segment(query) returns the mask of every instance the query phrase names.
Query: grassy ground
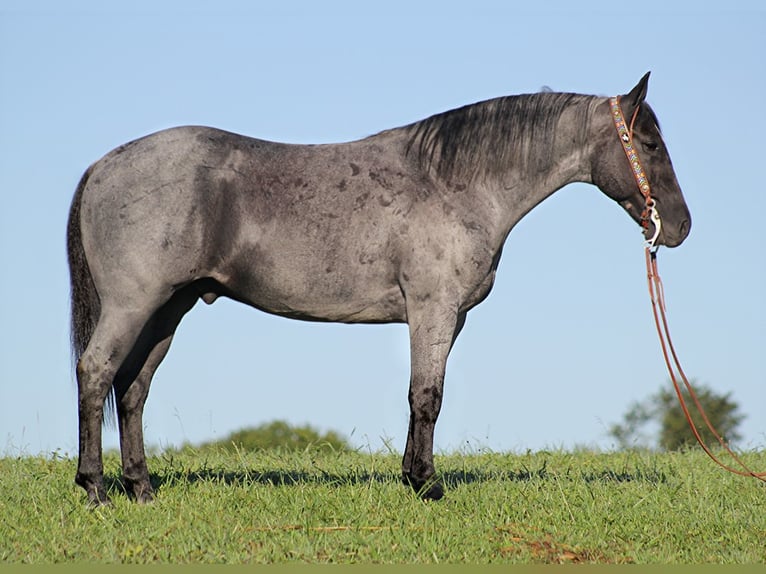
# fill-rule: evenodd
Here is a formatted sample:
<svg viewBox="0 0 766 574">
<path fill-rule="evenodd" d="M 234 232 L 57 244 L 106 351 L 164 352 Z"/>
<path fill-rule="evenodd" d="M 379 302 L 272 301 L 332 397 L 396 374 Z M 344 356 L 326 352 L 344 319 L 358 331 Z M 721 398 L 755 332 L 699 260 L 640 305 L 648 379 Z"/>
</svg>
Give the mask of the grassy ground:
<svg viewBox="0 0 766 574">
<path fill-rule="evenodd" d="M 765 563 L 766 555 L 766 489 L 763 483 L 725 473 L 697 451 L 680 454 L 555 452 L 439 456 L 436 461 L 449 491 L 444 501 L 423 503 L 400 484 L 398 455 L 347 453 L 284 453 L 236 454 L 188 450 L 151 457 L 149 464 L 158 493 L 155 503 L 144 507 L 132 503 L 121 489 L 118 457 L 110 454 L 105 461 L 113 508 L 88 510 L 83 492 L 73 484 L 76 460 L 27 457 L 0 459 L 0 562 L 207 563 L 268 563 L 291 562 L 328 563 Z M 755 468 L 766 468 L 766 452 L 747 456 Z"/>
</svg>

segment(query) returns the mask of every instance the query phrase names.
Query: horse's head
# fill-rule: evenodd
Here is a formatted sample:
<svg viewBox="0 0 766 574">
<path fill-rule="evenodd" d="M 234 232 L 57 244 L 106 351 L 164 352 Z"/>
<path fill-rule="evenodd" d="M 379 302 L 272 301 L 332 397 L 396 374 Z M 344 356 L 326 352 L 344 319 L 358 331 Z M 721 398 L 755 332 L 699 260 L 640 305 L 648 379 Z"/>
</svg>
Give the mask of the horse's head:
<svg viewBox="0 0 766 574">
<path fill-rule="evenodd" d="M 647 73 L 631 91 L 619 99 L 623 116 L 628 125 L 632 124 L 632 146 L 637 153 L 651 189 L 651 197 L 656 203 L 656 209 L 661 220 L 660 231 L 655 244 L 674 247 L 682 243 L 690 231 L 691 216 L 682 194 L 667 150 L 663 141 L 655 114 L 645 102 L 649 73 Z M 609 102 L 605 101 L 598 109 L 598 119 L 594 124 L 598 134 L 591 161 L 592 181 L 608 196 L 619 203 L 637 223 L 641 223 L 645 216 L 646 200 L 638 185 L 615 126 Z M 644 231 L 647 240 L 655 235 L 655 225 L 650 219 Z"/>
</svg>

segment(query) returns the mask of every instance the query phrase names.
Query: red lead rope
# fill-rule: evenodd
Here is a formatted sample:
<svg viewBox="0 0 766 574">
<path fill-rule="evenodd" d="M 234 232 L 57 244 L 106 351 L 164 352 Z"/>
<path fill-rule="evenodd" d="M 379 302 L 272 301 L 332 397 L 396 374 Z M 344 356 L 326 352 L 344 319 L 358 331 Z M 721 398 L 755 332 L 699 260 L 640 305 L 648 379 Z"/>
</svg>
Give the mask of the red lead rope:
<svg viewBox="0 0 766 574">
<path fill-rule="evenodd" d="M 712 425 L 680 364 L 671 339 L 668 327 L 663 287 L 657 265 L 656 253 L 649 246 L 645 247 L 648 286 L 651 299 L 653 314 L 665 362 L 669 373 L 678 399 L 686 419 L 698 443 L 712 460 L 725 469 L 733 473 L 744 476 L 751 476 L 760 480 L 766 482 L 766 472 L 757 473 L 751 470 L 729 446 Z M 741 468 L 734 468 L 722 462 L 711 450 L 705 442 L 692 418 L 671 362 L 671 357 L 681 379 L 690 396 L 695 407 L 708 429 L 724 449 Z"/>
</svg>

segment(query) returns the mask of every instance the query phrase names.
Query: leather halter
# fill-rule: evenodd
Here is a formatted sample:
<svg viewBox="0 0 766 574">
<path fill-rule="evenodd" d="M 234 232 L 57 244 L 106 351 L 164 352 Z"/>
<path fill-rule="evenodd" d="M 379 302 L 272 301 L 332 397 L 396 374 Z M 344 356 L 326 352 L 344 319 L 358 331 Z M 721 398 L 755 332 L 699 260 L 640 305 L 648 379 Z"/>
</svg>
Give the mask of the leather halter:
<svg viewBox="0 0 766 574">
<path fill-rule="evenodd" d="M 611 114 L 622 146 L 628 160 L 637 185 L 645 201 L 644 209 L 641 215 L 641 225 L 647 230 L 650 220 L 654 227 L 654 235 L 647 240 L 647 246 L 653 250 L 657 250 L 656 242 L 659 236 L 661 228 L 661 220 L 656 206 L 656 202 L 651 195 L 651 187 L 641 164 L 638 152 L 633 143 L 633 126 L 638 115 L 639 107 L 634 111 L 629 127 L 626 123 L 620 104 L 620 99 L 618 96 L 610 98 Z"/>
</svg>

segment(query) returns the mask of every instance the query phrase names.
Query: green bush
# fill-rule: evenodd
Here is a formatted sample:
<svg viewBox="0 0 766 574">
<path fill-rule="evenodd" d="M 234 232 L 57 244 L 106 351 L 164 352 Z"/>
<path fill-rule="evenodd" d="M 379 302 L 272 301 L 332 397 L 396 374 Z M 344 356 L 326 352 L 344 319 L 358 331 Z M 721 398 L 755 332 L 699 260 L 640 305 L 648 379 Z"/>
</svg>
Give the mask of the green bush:
<svg viewBox="0 0 766 574">
<path fill-rule="evenodd" d="M 222 440 L 209 443 L 202 446 L 215 446 L 230 450 L 254 451 L 259 450 L 279 449 L 291 451 L 301 451 L 309 449 L 321 449 L 325 448 L 337 451 L 345 451 L 352 450 L 346 439 L 338 433 L 332 430 L 322 434 L 309 425 L 293 426 L 284 421 L 275 421 L 255 427 L 242 429 L 234 432 Z"/>
</svg>

